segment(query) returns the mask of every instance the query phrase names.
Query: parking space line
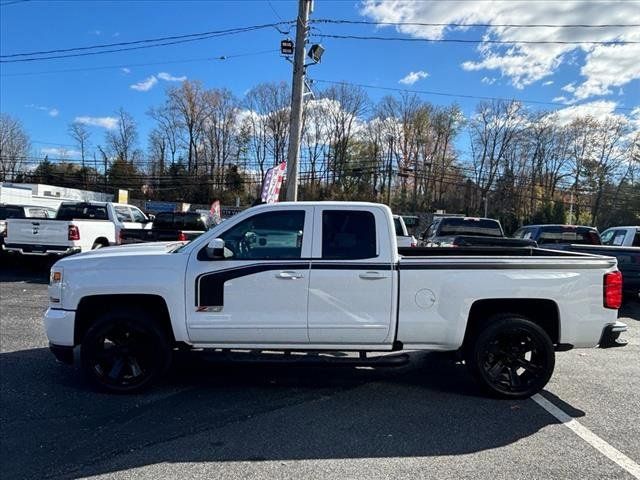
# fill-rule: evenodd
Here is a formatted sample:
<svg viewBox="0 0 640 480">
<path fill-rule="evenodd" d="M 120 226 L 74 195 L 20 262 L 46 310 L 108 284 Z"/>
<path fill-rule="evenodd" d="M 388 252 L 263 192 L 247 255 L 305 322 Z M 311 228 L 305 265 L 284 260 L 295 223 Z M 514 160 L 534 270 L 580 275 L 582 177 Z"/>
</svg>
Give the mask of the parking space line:
<svg viewBox="0 0 640 480">
<path fill-rule="evenodd" d="M 621 467 L 635 478 L 640 480 L 640 465 L 595 434 L 541 395 L 536 394 L 530 398 L 552 415 L 564 425 L 589 444 L 601 453 Z"/>
</svg>

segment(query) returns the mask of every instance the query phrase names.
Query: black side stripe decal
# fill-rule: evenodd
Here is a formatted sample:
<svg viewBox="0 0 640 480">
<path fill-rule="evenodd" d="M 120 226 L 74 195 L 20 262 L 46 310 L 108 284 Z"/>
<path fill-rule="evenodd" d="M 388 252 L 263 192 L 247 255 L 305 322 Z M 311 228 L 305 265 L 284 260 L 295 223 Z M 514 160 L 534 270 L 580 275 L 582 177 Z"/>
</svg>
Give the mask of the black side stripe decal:
<svg viewBox="0 0 640 480">
<path fill-rule="evenodd" d="M 196 278 L 196 306 L 203 307 L 224 306 L 224 283 L 233 279 L 267 271 L 280 270 L 305 269 L 309 269 L 309 262 L 301 263 L 291 263 L 269 263 L 248 265 L 229 269 L 206 273 L 202 274 Z"/>
<path fill-rule="evenodd" d="M 273 263 L 253 264 L 201 274 L 196 278 L 195 293 L 195 303 L 197 307 L 222 307 L 224 303 L 224 284 L 229 280 L 267 271 L 280 270 L 308 270 L 310 266 L 314 270 L 392 270 L 392 264 L 388 263 L 312 263 L 307 261 L 303 262 Z"/>
</svg>

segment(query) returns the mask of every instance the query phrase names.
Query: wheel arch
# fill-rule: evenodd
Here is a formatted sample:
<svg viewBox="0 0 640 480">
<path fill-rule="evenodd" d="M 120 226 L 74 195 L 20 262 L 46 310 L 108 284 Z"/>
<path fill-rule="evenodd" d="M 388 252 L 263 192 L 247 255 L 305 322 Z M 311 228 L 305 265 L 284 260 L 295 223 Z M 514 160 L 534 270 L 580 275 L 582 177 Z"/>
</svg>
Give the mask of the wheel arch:
<svg viewBox="0 0 640 480">
<path fill-rule="evenodd" d="M 555 301 L 549 299 L 529 298 L 499 298 L 495 299 L 484 299 L 475 301 L 471 306 L 467 320 L 463 344 L 463 348 L 467 346 L 471 340 L 489 324 L 495 315 L 504 314 L 513 314 L 525 317 L 542 328 L 547 334 L 554 345 L 558 345 L 560 340 L 560 315 L 558 306 Z"/>
<path fill-rule="evenodd" d="M 80 344 L 86 332 L 95 320 L 104 314 L 116 310 L 121 311 L 132 307 L 142 309 L 152 314 L 154 318 L 159 324 L 167 336 L 170 342 L 175 343 L 175 339 L 168 307 L 166 301 L 162 296 L 153 294 L 110 294 L 106 295 L 94 295 L 83 297 L 80 301 L 77 308 L 74 327 L 74 345 Z"/>
<path fill-rule="evenodd" d="M 99 244 L 103 246 L 104 247 L 108 247 L 110 244 L 109 240 L 105 237 L 99 237 L 94 240 L 93 245 Z"/>
</svg>

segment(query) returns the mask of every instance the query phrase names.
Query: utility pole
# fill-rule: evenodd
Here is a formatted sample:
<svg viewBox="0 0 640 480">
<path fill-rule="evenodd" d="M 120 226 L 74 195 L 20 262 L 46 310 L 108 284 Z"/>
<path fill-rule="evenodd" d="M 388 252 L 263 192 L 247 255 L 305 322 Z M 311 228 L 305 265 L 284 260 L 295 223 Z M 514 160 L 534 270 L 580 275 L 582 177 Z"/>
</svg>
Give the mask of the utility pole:
<svg viewBox="0 0 640 480">
<path fill-rule="evenodd" d="M 388 171 L 387 169 L 388 175 L 388 179 L 387 200 L 387 204 L 390 208 L 391 204 L 391 197 L 392 175 L 393 149 L 394 147 L 394 137 L 390 135 L 389 140 L 389 150 Z"/>
<path fill-rule="evenodd" d="M 484 200 L 484 218 L 487 218 L 488 216 L 488 199 L 489 195 L 488 191 L 485 195 Z"/>
<path fill-rule="evenodd" d="M 314 0 L 299 0 L 299 6 L 296 27 L 296 34 L 293 67 L 292 89 L 290 123 L 290 134 L 287 159 L 287 180 L 286 201 L 297 201 L 298 185 L 298 165 L 302 127 L 304 85 L 305 69 L 305 50 L 309 17 L 312 6 Z"/>
</svg>

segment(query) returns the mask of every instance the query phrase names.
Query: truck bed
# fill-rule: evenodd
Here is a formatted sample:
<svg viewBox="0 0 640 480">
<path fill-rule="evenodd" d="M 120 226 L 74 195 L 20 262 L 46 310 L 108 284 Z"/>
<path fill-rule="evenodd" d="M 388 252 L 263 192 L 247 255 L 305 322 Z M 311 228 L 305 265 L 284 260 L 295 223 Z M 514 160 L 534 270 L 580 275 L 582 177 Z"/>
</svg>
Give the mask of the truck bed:
<svg viewBox="0 0 640 480">
<path fill-rule="evenodd" d="M 401 257 L 414 259 L 438 257 L 516 257 L 563 257 L 584 259 L 586 257 L 592 257 L 595 255 L 587 255 L 574 252 L 542 249 L 534 247 L 481 247 L 429 247 L 397 248 Z"/>
</svg>

